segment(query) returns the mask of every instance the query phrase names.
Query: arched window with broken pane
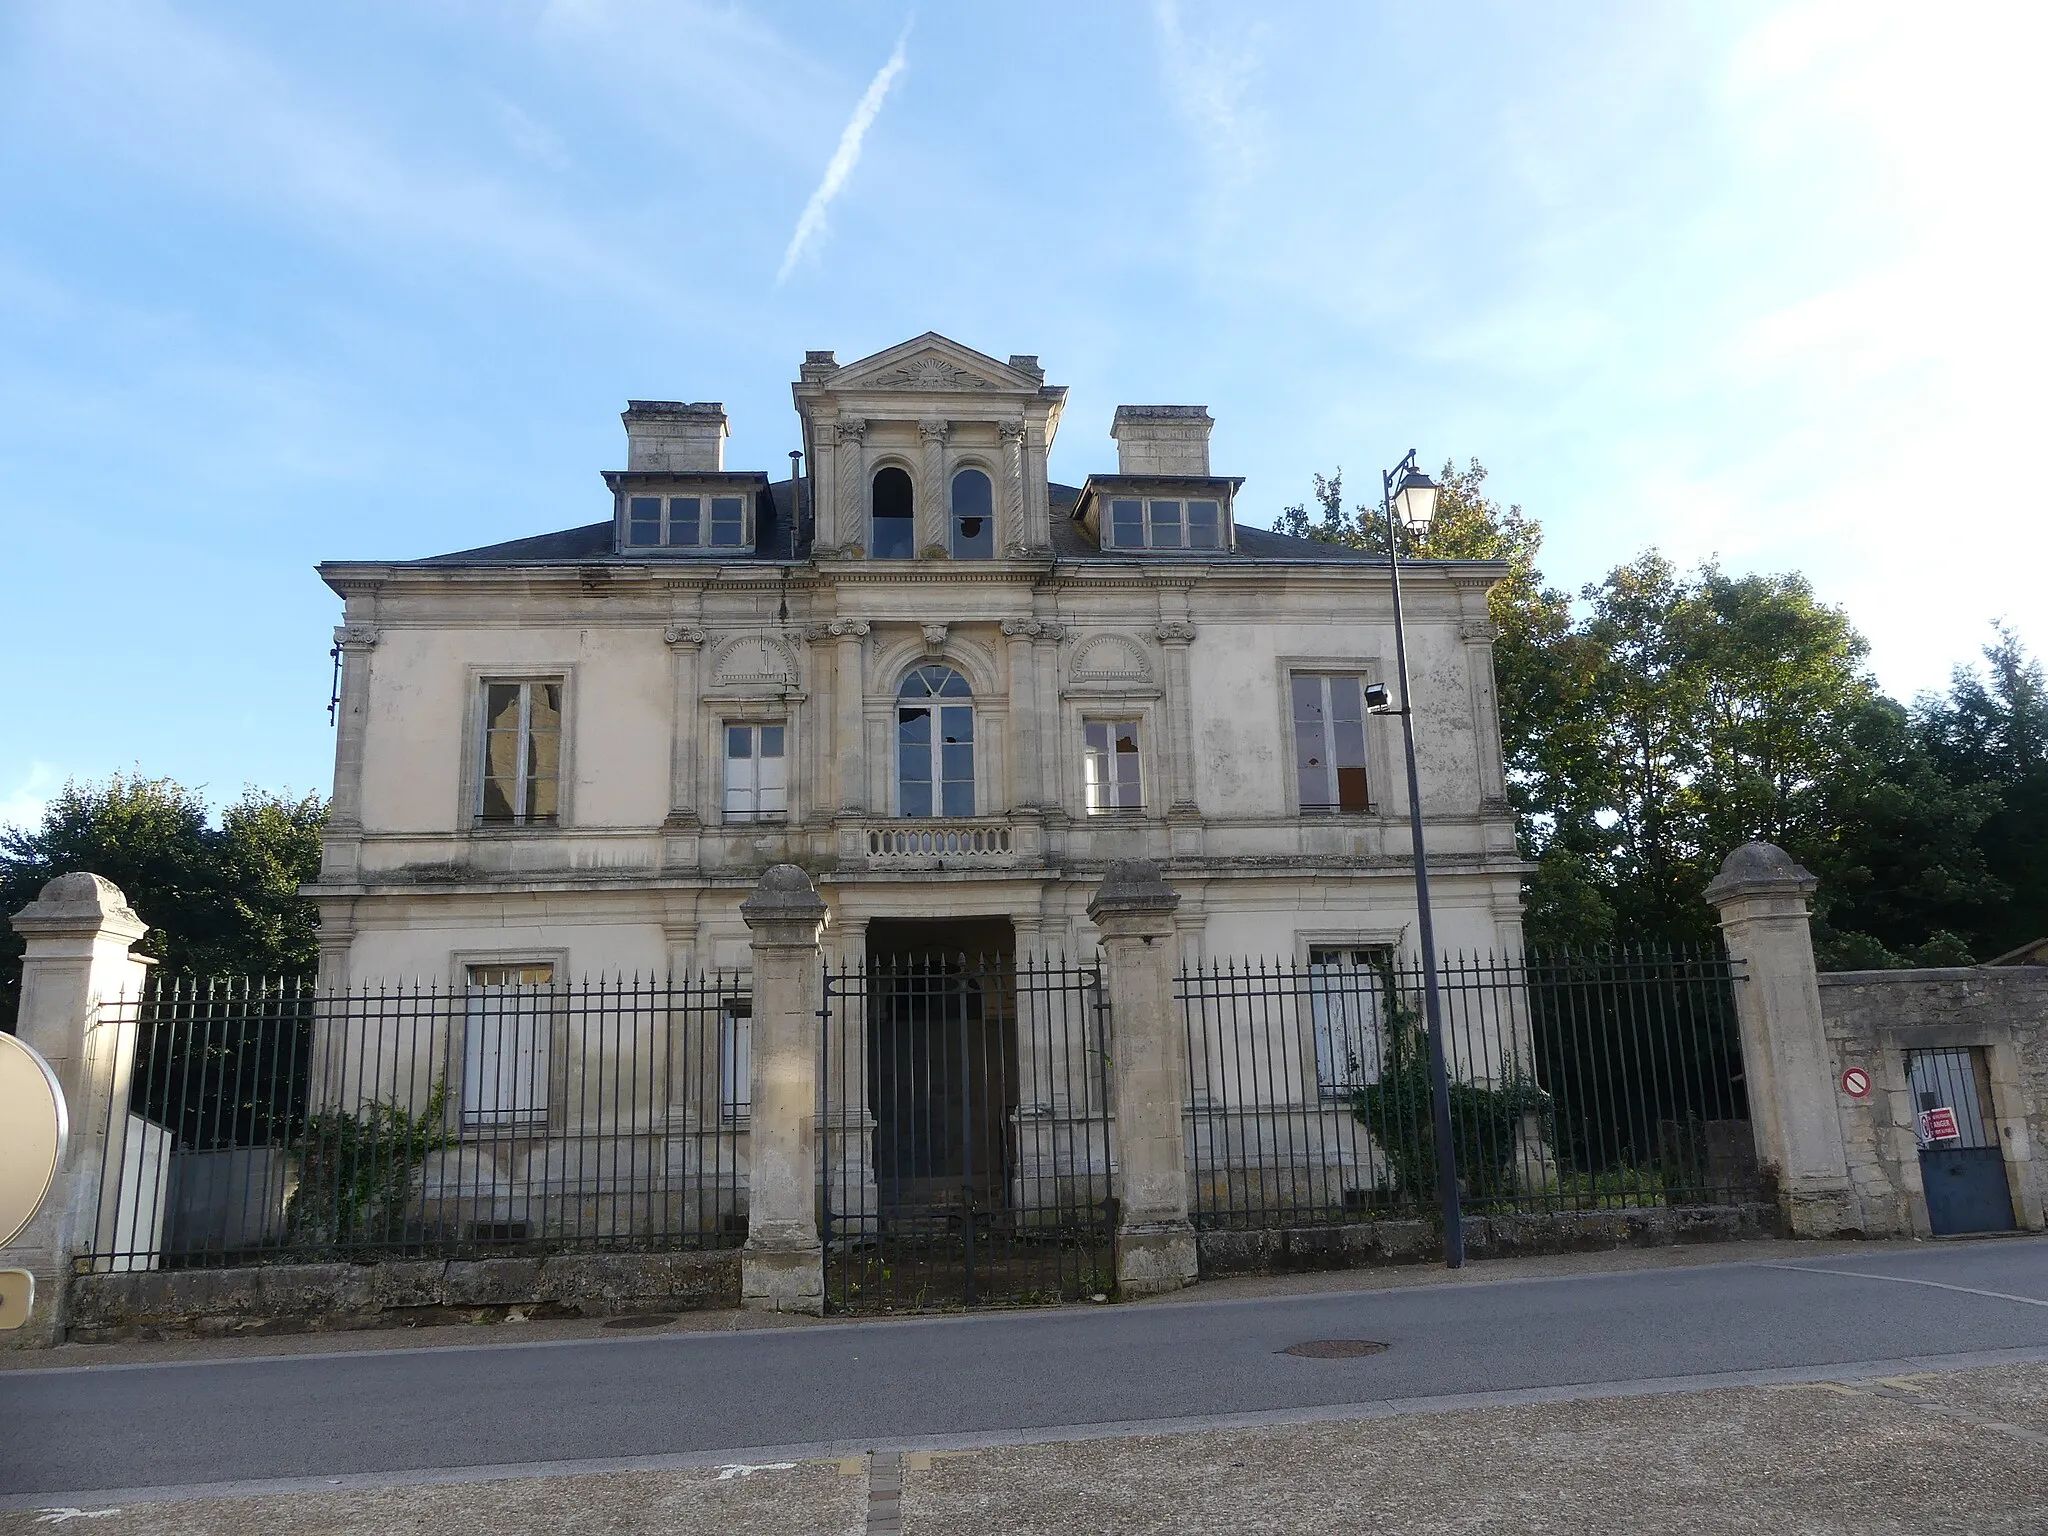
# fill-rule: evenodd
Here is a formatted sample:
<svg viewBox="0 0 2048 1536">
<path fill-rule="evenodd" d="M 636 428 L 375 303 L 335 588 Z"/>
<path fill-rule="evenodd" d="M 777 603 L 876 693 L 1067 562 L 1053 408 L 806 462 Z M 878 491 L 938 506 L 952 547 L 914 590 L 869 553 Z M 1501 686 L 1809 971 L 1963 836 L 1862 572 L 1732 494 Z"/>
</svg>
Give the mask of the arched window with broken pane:
<svg viewBox="0 0 2048 1536">
<path fill-rule="evenodd" d="M 897 717 L 898 814 L 907 817 L 969 817 L 975 815 L 974 712 L 971 690 L 963 676 L 948 666 L 932 664 L 917 667 L 906 676 L 899 690 Z"/>
</svg>

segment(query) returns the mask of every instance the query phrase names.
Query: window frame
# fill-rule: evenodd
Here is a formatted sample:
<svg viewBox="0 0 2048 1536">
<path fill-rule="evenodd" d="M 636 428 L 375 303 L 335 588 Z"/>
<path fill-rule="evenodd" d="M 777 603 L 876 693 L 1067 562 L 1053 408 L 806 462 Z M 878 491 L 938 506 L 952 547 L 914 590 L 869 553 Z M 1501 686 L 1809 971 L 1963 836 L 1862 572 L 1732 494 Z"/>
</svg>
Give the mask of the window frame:
<svg viewBox="0 0 2048 1536">
<path fill-rule="evenodd" d="M 1303 968 L 1308 976 L 1309 1050 L 1306 1054 L 1313 1067 L 1316 1098 L 1324 1102 L 1341 1101 L 1360 1088 L 1378 1082 L 1386 1054 L 1383 1022 L 1385 973 L 1381 966 L 1398 962 L 1398 947 L 1389 941 L 1325 940 L 1306 943 Z M 1334 970 L 1339 977 L 1365 975 L 1373 979 L 1366 988 L 1342 985 L 1334 989 L 1323 988 L 1318 979 Z M 1362 994 L 1377 1011 L 1361 1017 L 1350 1001 Z M 1352 1072 L 1352 1047 L 1370 1040 L 1370 1050 L 1357 1051 L 1357 1072 Z M 1345 1061 L 1340 1065 L 1335 1060 L 1339 1034 L 1344 1035 Z M 1349 955 L 1350 961 L 1318 960 L 1318 956 Z M 1331 999 L 1343 1001 L 1344 1006 L 1333 1015 Z"/>
<path fill-rule="evenodd" d="M 751 1027 L 753 1015 L 751 997 L 729 996 L 721 999 L 718 1015 L 718 1112 L 721 1123 L 729 1126 L 747 1124 L 751 1117 Z"/>
<path fill-rule="evenodd" d="M 484 1136 L 529 1134 L 550 1124 L 553 1110 L 561 1100 L 558 1072 L 555 999 L 568 971 L 569 951 L 565 949 L 502 951 L 454 951 L 449 956 L 451 986 L 461 999 L 461 1040 L 449 1042 L 449 1057 L 442 1069 L 451 1075 L 459 1074 L 448 1117 L 463 1133 Z M 471 1110 L 469 1073 L 472 1048 L 471 1030 L 477 1017 L 470 1003 L 476 989 L 473 974 L 480 969 L 519 969 L 547 967 L 552 979 L 533 988 L 551 998 L 543 1011 L 536 1011 L 545 1032 L 545 1050 L 538 1082 L 539 1102 L 521 1110 L 516 1106 L 502 1118 L 491 1118 Z"/>
<path fill-rule="evenodd" d="M 894 818 L 910 820 L 966 820 L 981 816 L 981 746 L 985 725 L 971 681 L 964 670 L 944 658 L 919 661 L 904 669 L 889 702 L 892 779 L 890 794 Z M 925 747 L 931 776 L 923 782 L 931 786 L 933 810 L 920 814 L 904 810 L 904 765 L 903 714 L 908 709 L 924 708 L 932 725 Z M 970 771 L 966 780 L 944 778 L 943 710 L 950 707 L 968 710 Z M 904 690 L 911 678 L 930 668 L 952 672 L 968 690 L 964 695 L 928 695 L 922 699 L 905 696 Z M 945 784 L 965 782 L 972 804 L 964 813 L 945 809 Z"/>
<path fill-rule="evenodd" d="M 1144 760 L 1148 733 L 1146 715 L 1139 711 L 1118 712 L 1088 711 L 1081 716 L 1082 801 L 1085 814 L 1091 819 L 1127 819 L 1145 817 L 1149 808 L 1146 792 L 1152 777 Z M 1115 752 L 1116 730 L 1124 725 L 1130 728 L 1133 751 L 1128 755 L 1135 772 L 1136 804 L 1095 804 L 1094 790 L 1099 782 L 1090 776 L 1098 750 L 1089 738 L 1091 731 L 1101 728 L 1109 731 L 1108 742 L 1103 750 L 1110 764 L 1118 763 L 1124 755 Z M 1122 782 L 1113 776 L 1106 782 L 1120 790 Z"/>
<path fill-rule="evenodd" d="M 918 474 L 912 466 L 893 456 L 867 466 L 865 494 L 866 506 L 865 550 L 868 558 L 896 560 L 918 559 Z M 875 497 L 876 480 L 889 469 L 902 474 L 909 487 L 909 511 L 903 521 L 908 522 L 909 548 L 908 553 L 884 555 L 877 553 Z"/>
<path fill-rule="evenodd" d="M 757 485 L 692 486 L 683 481 L 664 487 L 621 487 L 617 493 L 619 505 L 617 546 L 621 555 L 644 557 L 678 553 L 715 557 L 752 555 L 756 541 L 760 491 Z M 739 527 L 736 543 L 712 543 L 716 504 L 726 501 L 738 503 Z M 659 503 L 658 517 L 659 543 L 634 542 L 635 504 L 651 500 Z M 676 502 L 696 502 L 696 540 L 683 543 L 675 539 Z"/>
<path fill-rule="evenodd" d="M 469 677 L 471 701 L 464 755 L 463 824 L 470 831 L 503 835 L 553 831 L 569 825 L 569 786 L 572 780 L 572 669 L 567 667 L 529 670 L 470 668 Z M 511 819 L 485 819 L 484 798 L 491 779 L 487 759 L 490 742 L 489 689 L 494 686 L 521 687 L 520 756 L 522 785 L 531 782 L 524 774 L 525 743 L 530 736 L 531 687 L 551 684 L 559 689 L 555 785 L 555 813 L 545 821 L 516 813 Z"/>
<path fill-rule="evenodd" d="M 1100 541 L 1102 548 L 1114 551 L 1140 551 L 1202 557 L 1228 552 L 1231 546 L 1230 531 L 1232 524 L 1229 497 L 1181 494 L 1167 495 L 1103 493 L 1100 497 L 1103 507 L 1098 526 L 1108 537 Z M 1212 505 L 1216 508 L 1215 544 L 1198 547 L 1191 542 L 1193 525 L 1190 508 L 1197 503 Z M 1118 506 L 1135 506 L 1140 543 L 1127 543 L 1117 536 Z M 1158 543 L 1156 535 L 1160 525 L 1155 508 L 1174 507 L 1173 524 L 1180 542 L 1172 544 Z"/>
<path fill-rule="evenodd" d="M 1374 745 L 1378 733 L 1368 728 L 1372 716 L 1363 705 L 1364 689 L 1377 678 L 1373 669 L 1337 662 L 1310 665 L 1283 665 L 1281 699 L 1289 761 L 1288 800 L 1292 816 L 1319 821 L 1380 815 L 1381 802 L 1376 792 L 1384 777 Z M 1323 685 L 1325 750 L 1329 760 L 1325 770 L 1329 792 L 1338 797 L 1332 802 L 1311 805 L 1302 799 L 1301 784 L 1303 769 L 1293 693 L 1297 679 L 1315 679 Z M 1342 678 L 1356 681 L 1360 699 L 1360 770 L 1365 776 L 1363 804 L 1355 808 L 1343 807 L 1338 776 L 1342 770 L 1336 760 L 1336 713 L 1331 681 Z"/>
<path fill-rule="evenodd" d="M 950 558 L 958 560 L 993 560 L 1001 553 L 996 477 L 990 467 L 974 459 L 963 459 L 952 464 L 945 488 L 947 515 L 947 550 Z M 955 491 L 959 480 L 969 474 L 978 475 L 988 490 L 988 509 L 985 515 L 987 552 L 963 552 L 961 548 L 962 536 L 960 527 L 963 517 L 956 509 Z"/>
<path fill-rule="evenodd" d="M 722 823 L 740 825 L 785 824 L 790 820 L 790 763 L 793 756 L 791 727 L 786 717 L 758 718 L 727 714 L 719 723 L 719 760 L 721 764 L 720 817 Z M 769 730 L 781 731 L 781 750 L 777 757 L 782 763 L 781 806 L 771 812 L 760 808 L 759 764 L 766 759 L 761 752 L 762 733 Z M 755 764 L 754 781 L 747 791 L 753 798 L 752 809 L 736 812 L 733 808 L 731 733 L 735 731 L 747 731 L 755 749 L 749 761 Z"/>
</svg>

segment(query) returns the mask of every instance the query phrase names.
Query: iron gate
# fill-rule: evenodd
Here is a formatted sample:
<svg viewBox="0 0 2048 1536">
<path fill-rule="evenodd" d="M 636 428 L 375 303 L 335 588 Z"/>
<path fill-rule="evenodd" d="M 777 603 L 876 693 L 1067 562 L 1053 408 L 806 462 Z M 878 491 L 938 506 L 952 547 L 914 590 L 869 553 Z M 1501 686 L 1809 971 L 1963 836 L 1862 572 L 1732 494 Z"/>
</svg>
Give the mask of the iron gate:
<svg viewBox="0 0 2048 1536">
<path fill-rule="evenodd" d="M 1107 1292 L 1113 1283 L 1110 1126 L 1107 1086 L 1108 1009 L 1098 968 L 1050 960 L 954 954 L 877 956 L 825 972 L 819 1151 L 827 1304 L 833 1311 L 886 1311 L 1061 1301 Z"/>
</svg>

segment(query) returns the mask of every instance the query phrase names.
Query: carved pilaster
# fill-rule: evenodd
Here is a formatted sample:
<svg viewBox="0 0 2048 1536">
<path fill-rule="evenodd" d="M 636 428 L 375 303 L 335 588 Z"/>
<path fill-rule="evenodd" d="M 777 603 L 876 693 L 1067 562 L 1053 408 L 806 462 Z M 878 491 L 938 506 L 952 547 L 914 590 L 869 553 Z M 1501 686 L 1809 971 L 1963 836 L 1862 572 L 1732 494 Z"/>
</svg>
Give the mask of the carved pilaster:
<svg viewBox="0 0 2048 1536">
<path fill-rule="evenodd" d="M 672 828 L 690 828 L 701 824 L 698 807 L 699 657 L 708 637 L 704 627 L 689 623 L 670 623 L 664 630 L 664 640 L 671 652 L 672 692 L 670 807 L 665 823 Z"/>
<path fill-rule="evenodd" d="M 944 558 L 950 550 L 950 541 L 947 535 L 949 506 L 946 447 L 952 425 L 945 420 L 925 420 L 918 423 L 924 458 L 924 488 L 918 499 L 918 545 L 921 556 Z"/>
<path fill-rule="evenodd" d="M 1195 625 L 1186 621 L 1169 619 L 1158 624 L 1154 633 L 1164 648 L 1166 660 L 1166 702 L 1170 788 L 1169 815 L 1199 815 L 1194 789 L 1189 648 L 1196 635 Z"/>
<path fill-rule="evenodd" d="M 1001 621 L 1001 632 L 1007 637 L 1010 719 L 1008 735 L 1011 773 L 1011 804 L 1013 811 L 1032 811 L 1042 805 L 1041 755 L 1037 741 L 1040 731 L 1037 709 L 1036 671 L 1033 655 L 1033 639 L 1041 627 L 1036 620 L 1012 618 Z"/>
<path fill-rule="evenodd" d="M 828 537 L 821 527 L 818 538 L 829 549 L 843 552 L 850 546 L 866 546 L 869 538 L 865 517 L 867 476 L 865 450 L 868 421 L 860 418 L 846 418 L 836 422 L 836 440 L 833 453 L 833 471 L 836 493 L 834 500 L 835 521 Z"/>
<path fill-rule="evenodd" d="M 1027 524 L 1025 497 L 1024 450 L 1025 428 L 1023 421 L 1004 421 L 998 427 L 1003 467 L 1001 512 L 996 545 L 1015 555 L 1028 555 L 1034 548 Z"/>
<path fill-rule="evenodd" d="M 344 623 L 333 631 L 334 644 L 342 654 L 336 706 L 336 733 L 334 791 L 327 824 L 328 832 L 361 830 L 361 785 L 367 732 L 367 707 L 371 678 L 371 654 L 381 638 L 381 631 L 366 623 Z"/>
<path fill-rule="evenodd" d="M 1483 809 L 1498 814 L 1507 807 L 1492 642 L 1498 637 L 1499 629 L 1488 617 L 1467 617 L 1461 622 L 1460 633 L 1465 645 L 1468 680 L 1474 725 L 1474 748 L 1478 755 L 1478 773 Z"/>
</svg>

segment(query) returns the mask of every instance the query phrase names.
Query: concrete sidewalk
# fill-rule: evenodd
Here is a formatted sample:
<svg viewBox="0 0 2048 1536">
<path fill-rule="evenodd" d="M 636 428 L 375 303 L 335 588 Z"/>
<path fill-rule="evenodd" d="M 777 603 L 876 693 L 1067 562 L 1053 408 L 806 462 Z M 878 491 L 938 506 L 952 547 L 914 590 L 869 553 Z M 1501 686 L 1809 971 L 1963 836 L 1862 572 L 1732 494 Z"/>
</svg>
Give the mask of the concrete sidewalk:
<svg viewBox="0 0 2048 1536">
<path fill-rule="evenodd" d="M 0 1534 L 78 1525 L 100 1536 L 393 1536 L 456 1530 L 788 1536 L 895 1531 L 899 1505 L 885 1496 L 901 1477 L 900 1528 L 909 1536 L 1138 1536 L 1211 1532 L 1544 1533 L 1626 1531 L 1689 1533 L 2037 1533 L 2048 1529 L 2048 1366 L 2028 1365 L 1842 1384 L 1828 1383 L 1491 1408 L 1334 1423 L 1000 1447 L 959 1453 L 787 1464 L 286 1493 L 0 1514 Z"/>
</svg>

